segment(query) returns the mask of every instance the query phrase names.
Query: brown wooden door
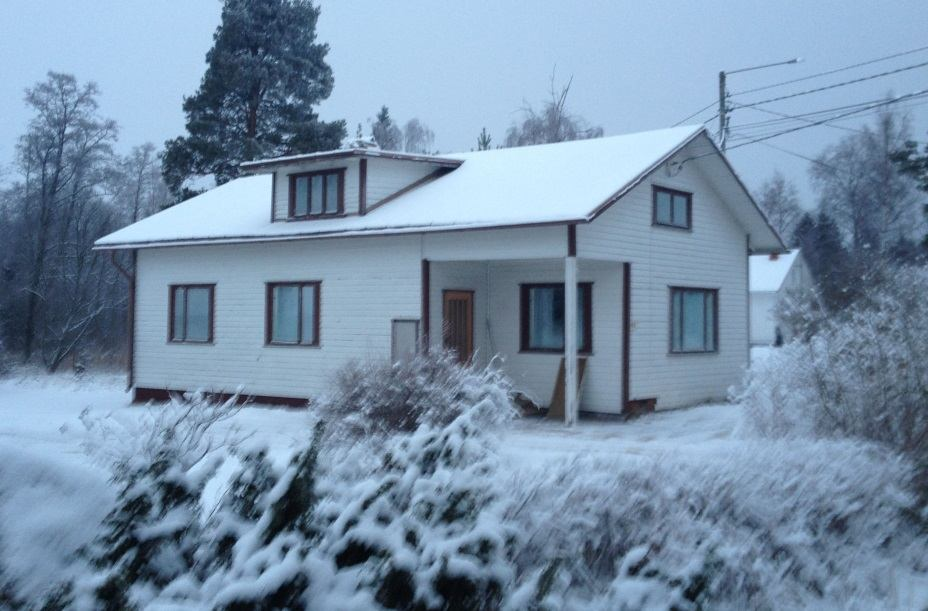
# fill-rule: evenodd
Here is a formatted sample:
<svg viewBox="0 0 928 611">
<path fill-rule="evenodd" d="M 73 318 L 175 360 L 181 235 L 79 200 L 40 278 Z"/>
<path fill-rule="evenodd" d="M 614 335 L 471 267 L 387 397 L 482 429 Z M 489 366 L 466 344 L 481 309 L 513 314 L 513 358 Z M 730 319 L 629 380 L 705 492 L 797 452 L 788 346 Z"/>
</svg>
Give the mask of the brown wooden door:
<svg viewBox="0 0 928 611">
<path fill-rule="evenodd" d="M 474 295 L 472 291 L 446 290 L 443 294 L 443 344 L 445 348 L 456 352 L 461 363 L 468 362 L 473 354 L 473 301 Z"/>
</svg>

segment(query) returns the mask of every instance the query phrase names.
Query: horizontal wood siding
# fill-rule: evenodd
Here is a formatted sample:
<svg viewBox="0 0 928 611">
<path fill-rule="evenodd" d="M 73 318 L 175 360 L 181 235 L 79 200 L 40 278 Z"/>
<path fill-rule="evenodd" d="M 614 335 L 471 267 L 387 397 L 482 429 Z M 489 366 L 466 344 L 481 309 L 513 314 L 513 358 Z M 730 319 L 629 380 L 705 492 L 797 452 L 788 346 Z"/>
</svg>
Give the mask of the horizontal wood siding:
<svg viewBox="0 0 928 611">
<path fill-rule="evenodd" d="M 196 389 L 217 392 L 232 392 L 241 384 L 249 394 L 312 398 L 327 389 L 333 372 L 352 359 L 389 358 L 392 318 L 419 318 L 420 238 L 409 236 L 246 245 L 207 246 L 142 250 L 138 256 L 136 360 L 136 386 L 147 388 Z M 320 347 L 265 346 L 265 283 L 295 279 L 310 278 L 321 281 Z M 166 341 L 168 319 L 167 286 L 186 283 L 215 283 L 215 337 L 212 345 L 171 344 Z"/>
<path fill-rule="evenodd" d="M 563 257 L 567 255 L 567 232 L 564 225 L 526 228 L 514 228 L 432 233 L 423 235 L 423 256 L 433 261 L 509 260 Z"/>
<path fill-rule="evenodd" d="M 378 202 L 437 170 L 435 166 L 429 163 L 382 159 L 373 157 L 368 159 L 367 176 L 367 209 L 376 206 Z"/>
<path fill-rule="evenodd" d="M 739 382 L 747 359 L 747 261 L 744 230 L 701 172 L 699 159 L 685 164 L 681 172 L 672 176 L 663 167 L 591 223 L 578 226 L 578 256 L 631 262 L 631 399 L 657 398 L 657 409 L 670 408 L 725 398 L 728 387 Z M 669 354 L 669 286 L 687 286 L 719 289 L 719 352 L 710 354 Z M 692 230 L 682 230 L 652 225 L 652 184 L 693 193 Z M 680 159 L 699 154 L 699 149 L 681 151 Z"/>
</svg>

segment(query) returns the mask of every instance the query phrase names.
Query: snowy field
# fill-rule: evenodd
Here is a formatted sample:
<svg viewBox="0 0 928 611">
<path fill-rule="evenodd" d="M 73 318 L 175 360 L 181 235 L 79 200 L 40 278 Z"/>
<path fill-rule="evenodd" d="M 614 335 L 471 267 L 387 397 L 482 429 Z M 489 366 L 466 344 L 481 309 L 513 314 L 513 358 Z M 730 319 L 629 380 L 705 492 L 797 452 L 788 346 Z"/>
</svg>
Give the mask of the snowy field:
<svg viewBox="0 0 928 611">
<path fill-rule="evenodd" d="M 680 498 L 700 499 L 729 495 L 739 511 L 776 525 L 784 545 L 806 550 L 810 533 L 796 531 L 819 519 L 816 508 L 830 504 L 831 496 L 871 499 L 873 515 L 856 516 L 862 506 L 835 512 L 852 520 L 883 522 L 896 511 L 885 502 L 872 500 L 882 484 L 877 479 L 894 476 L 892 468 L 860 478 L 874 489 L 855 491 L 857 473 L 874 467 L 870 459 L 831 461 L 818 450 L 807 460 L 782 443 L 752 445 L 739 437 L 740 409 L 738 405 L 716 404 L 654 414 L 629 422 L 588 420 L 569 430 L 559 422 L 537 419 L 515 420 L 502 435 L 499 460 L 502 479 L 513 483 L 515 499 L 526 489 L 547 499 L 542 510 L 514 516 L 526 531 L 546 532 L 562 546 L 586 547 L 590 544 L 576 540 L 578 527 L 600 531 L 599 512 L 627 504 L 625 511 L 645 511 L 639 532 L 625 533 L 629 537 L 667 537 L 698 549 L 705 536 L 747 540 L 743 549 L 726 549 L 734 566 L 742 565 L 766 547 L 769 534 L 751 529 L 742 532 L 700 531 L 702 521 L 686 532 L 675 532 L 672 517 L 659 514 L 675 510 Z M 129 429 L 147 412 L 145 407 L 129 405 L 122 375 L 53 376 L 22 373 L 0 381 L 0 557 L 8 574 L 24 591 L 37 591 L 77 569 L 66 561 L 70 554 L 94 538 L 115 497 L 106 466 L 92 460 L 81 446 L 87 438 L 86 420 L 106 415 L 108 421 Z M 862 573 L 835 585 L 835 595 L 824 608 L 872 608 L 923 609 L 928 605 L 928 583 L 923 575 L 882 556 L 859 560 L 855 545 L 870 546 L 882 525 L 854 530 L 858 543 L 836 548 L 835 564 Z M 309 440 L 313 419 L 307 411 L 249 406 L 218 426 L 217 435 L 232 426 L 270 447 L 274 461 L 281 464 Z M 895 581 L 881 597 L 851 604 L 841 596 L 860 596 L 853 582 L 873 579 L 875 575 L 889 575 Z M 627 577 L 609 590 L 610 601 L 597 608 L 608 608 L 617 601 L 645 601 L 646 589 L 629 591 L 622 588 L 645 586 Z M 578 498 L 585 498 L 587 516 L 559 526 L 549 522 L 554 516 L 570 514 Z M 779 472 L 764 467 L 775 460 L 800 478 L 779 490 Z M 543 544 L 528 539 L 527 554 L 547 554 Z M 803 560 L 809 567 L 795 571 L 814 570 L 823 560 L 813 555 Z M 810 606 L 798 595 L 792 606 Z M 664 481 L 663 487 L 648 489 L 654 481 Z M 563 488 L 564 476 L 574 480 Z M 825 486 L 834 480 L 834 492 Z"/>
</svg>

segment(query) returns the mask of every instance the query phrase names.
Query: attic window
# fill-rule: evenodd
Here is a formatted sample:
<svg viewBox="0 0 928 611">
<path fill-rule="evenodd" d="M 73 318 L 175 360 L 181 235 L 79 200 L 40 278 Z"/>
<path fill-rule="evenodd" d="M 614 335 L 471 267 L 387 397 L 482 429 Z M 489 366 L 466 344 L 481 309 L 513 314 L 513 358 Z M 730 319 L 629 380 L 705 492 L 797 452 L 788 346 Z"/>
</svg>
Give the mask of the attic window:
<svg viewBox="0 0 928 611">
<path fill-rule="evenodd" d="M 344 211 L 344 182 L 345 168 L 295 174 L 289 176 L 290 187 L 289 208 L 289 219 L 302 219 L 342 215 Z"/>
<path fill-rule="evenodd" d="M 653 209 L 652 224 L 685 229 L 692 229 L 692 194 L 687 192 L 657 186 L 653 186 Z"/>
</svg>

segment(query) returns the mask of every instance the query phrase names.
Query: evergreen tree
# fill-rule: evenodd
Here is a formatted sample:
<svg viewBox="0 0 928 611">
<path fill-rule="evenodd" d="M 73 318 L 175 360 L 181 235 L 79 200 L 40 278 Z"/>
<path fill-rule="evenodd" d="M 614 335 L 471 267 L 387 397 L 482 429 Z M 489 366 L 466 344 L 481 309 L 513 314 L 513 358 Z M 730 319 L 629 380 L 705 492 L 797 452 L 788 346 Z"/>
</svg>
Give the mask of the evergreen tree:
<svg viewBox="0 0 928 611">
<path fill-rule="evenodd" d="M 490 135 L 487 131 L 485 127 L 483 127 L 478 137 L 477 142 L 477 150 L 482 151 L 489 150 L 491 147 L 491 143 L 492 139 Z"/>
<path fill-rule="evenodd" d="M 916 142 L 910 140 L 898 151 L 892 155 L 892 159 L 902 173 L 911 177 L 916 181 L 917 189 L 928 194 L 928 144 L 924 145 L 922 154 L 918 154 L 918 146 Z M 922 203 L 922 210 L 926 223 L 928 223 L 928 203 Z M 923 248 L 928 249 L 928 230 L 926 230 L 922 239 Z"/>
<path fill-rule="evenodd" d="M 322 122 L 312 107 L 329 96 L 334 82 L 331 69 L 325 60 L 329 45 L 316 42 L 316 27 L 319 11 L 309 0 L 225 0 L 220 24 L 214 35 L 214 45 L 206 57 L 208 66 L 197 92 L 184 100 L 187 134 L 167 142 L 162 165 L 165 180 L 176 196 L 185 192 L 184 183 L 193 176 L 213 175 L 219 185 L 235 177 L 241 162 L 260 158 L 337 148 L 346 134 L 344 121 Z"/>
<path fill-rule="evenodd" d="M 372 134 L 375 142 L 380 149 L 390 151 L 398 151 L 403 149 L 403 134 L 390 115 L 388 107 L 385 104 L 378 113 L 375 120 L 372 124 Z"/>
<path fill-rule="evenodd" d="M 834 220 L 822 211 L 815 217 L 809 213 L 805 213 L 797 224 L 791 243 L 800 249 L 818 285 L 826 306 L 832 310 L 842 307 L 851 301 L 853 296 L 849 282 L 850 263 L 847 250 L 842 241 L 840 230 Z"/>
</svg>

